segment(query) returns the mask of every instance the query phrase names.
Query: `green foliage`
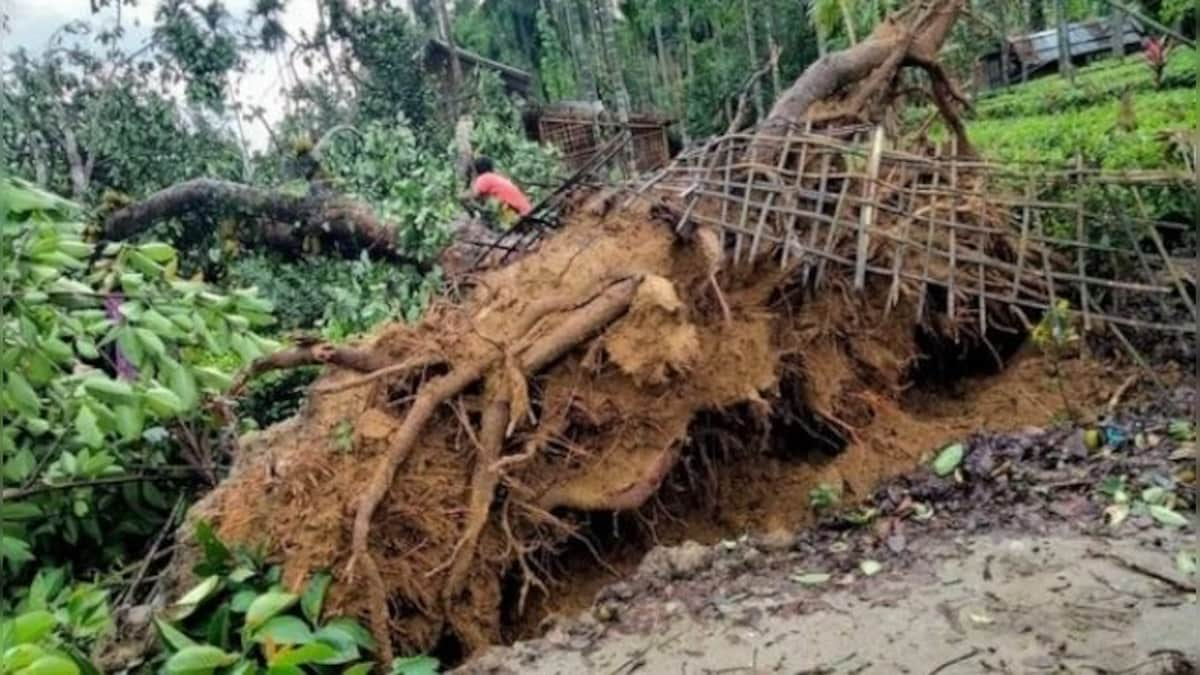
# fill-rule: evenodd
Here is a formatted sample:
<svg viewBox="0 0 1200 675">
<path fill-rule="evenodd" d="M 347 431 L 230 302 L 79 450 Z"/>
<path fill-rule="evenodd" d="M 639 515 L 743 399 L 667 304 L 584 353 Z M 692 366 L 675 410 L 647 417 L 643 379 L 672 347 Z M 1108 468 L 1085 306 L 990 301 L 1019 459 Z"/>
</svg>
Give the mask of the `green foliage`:
<svg viewBox="0 0 1200 675">
<path fill-rule="evenodd" d="M 543 6 L 537 10 L 537 28 L 540 46 L 539 63 L 539 72 L 542 86 L 548 100 L 559 100 L 573 97 L 576 91 L 577 85 L 567 50 L 554 28 L 549 11 Z"/>
<path fill-rule="evenodd" d="M 327 2 L 332 32 L 343 39 L 352 56 L 362 68 L 357 104 L 359 121 L 395 122 L 397 117 L 423 129 L 433 118 L 432 99 L 419 56 L 422 52 L 423 42 L 405 12 L 400 8 L 381 3 L 372 4 L 360 11 L 353 10 L 345 0 L 331 0 Z"/>
<path fill-rule="evenodd" d="M 0 74 L 0 166 L 56 191 L 83 199 L 95 199 L 108 190 L 135 195 L 144 194 L 198 174 L 233 177 L 240 169 L 238 152 L 227 131 L 213 127 L 202 115 L 187 117 L 171 98 L 160 93 L 147 61 L 123 60 L 102 67 L 102 56 L 82 46 L 71 49 L 55 49 L 35 58 L 21 51 L 10 55 L 10 67 Z"/>
<path fill-rule="evenodd" d="M 841 490 L 836 486 L 825 483 L 821 483 L 809 491 L 809 501 L 810 507 L 814 510 L 825 510 L 838 505 L 841 499 Z"/>
<path fill-rule="evenodd" d="M 1077 70 L 1075 86 L 1062 77 L 1045 77 L 1034 79 L 1024 84 L 987 93 L 975 105 L 975 117 L 979 120 L 1061 114 L 1067 111 L 1076 111 L 1093 106 L 1114 103 L 1126 89 L 1134 92 L 1139 103 L 1144 100 L 1143 93 L 1154 91 L 1154 82 L 1141 56 L 1134 55 L 1121 59 L 1105 59 Z M 1200 63 L 1195 49 L 1176 48 L 1170 55 L 1163 78 L 1164 88 L 1191 88 L 1195 86 Z M 1152 107 L 1144 103 L 1138 107 Z"/>
<path fill-rule="evenodd" d="M 306 581 L 298 594 L 282 588 L 280 566 L 267 566 L 261 553 L 227 545 L 216 537 L 208 523 L 200 522 L 195 533 L 203 555 L 194 570 L 201 580 L 154 621 L 164 650 L 162 672 L 181 673 L 218 669 L 227 673 L 368 673 L 371 655 L 376 647 L 370 633 L 352 618 L 325 616 L 324 600 L 332 578 L 328 572 L 318 572 Z M 392 671 L 405 673 L 434 672 L 437 662 L 424 656 L 397 660 Z M 403 663 L 425 664 L 426 670 L 413 669 Z"/>
<path fill-rule="evenodd" d="M 65 570 L 47 568 L 39 571 L 22 598 L 10 611 L 0 611 L 0 615 L 12 617 L 0 621 L 0 675 L 39 673 L 85 674 L 99 673 L 83 655 L 87 648 L 110 624 L 107 592 L 91 584 L 68 585 Z"/>
<path fill-rule="evenodd" d="M 31 563 L 52 564 L 58 559 L 85 572 L 122 557 L 127 543 L 136 543 L 159 525 L 172 500 L 159 489 L 159 481 L 174 484 L 163 467 L 175 463 L 179 450 L 166 428 L 182 420 L 202 417 L 197 411 L 202 397 L 228 385 L 229 371 L 200 365 L 195 355 L 206 352 L 239 366 L 277 347 L 253 331 L 272 322 L 270 305 L 247 290 L 221 295 L 202 285 L 175 279 L 176 252 L 166 244 L 107 244 L 100 252 L 81 238 L 83 226 L 72 219 L 78 210 L 71 204 L 16 180 L 0 178 L 0 259 L 7 261 L 0 273 L 0 481 L 10 486 L 0 507 L 0 567 L 7 578 L 18 582 L 31 576 Z"/>
<path fill-rule="evenodd" d="M 230 17 L 221 1 L 202 4 L 195 0 L 166 0 L 159 4 L 156 14 L 156 36 L 182 72 L 189 100 L 219 110 L 223 107 L 227 73 L 239 66 L 241 58 L 236 37 L 228 25 Z"/>
</svg>

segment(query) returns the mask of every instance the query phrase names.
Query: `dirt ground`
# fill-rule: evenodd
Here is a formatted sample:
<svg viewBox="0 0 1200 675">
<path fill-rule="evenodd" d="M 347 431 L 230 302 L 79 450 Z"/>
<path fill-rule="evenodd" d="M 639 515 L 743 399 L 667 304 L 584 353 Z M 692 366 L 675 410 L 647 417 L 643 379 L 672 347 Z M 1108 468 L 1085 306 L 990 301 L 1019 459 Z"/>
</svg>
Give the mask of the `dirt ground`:
<svg viewBox="0 0 1200 675">
<path fill-rule="evenodd" d="M 1039 673 L 1195 673 L 1200 667 L 1200 612 L 1194 574 L 1190 579 L 1177 563 L 1181 551 L 1197 551 L 1196 520 L 1182 528 L 1166 527 L 1137 503 L 1146 488 L 1161 488 L 1176 495 L 1181 512 L 1195 500 L 1196 444 L 1179 431 L 1178 415 L 1191 407 L 1191 390 L 1179 389 L 1172 396 L 1126 409 L 1094 426 L 1067 424 L 1050 429 L 1028 428 L 1009 434 L 977 434 L 965 439 L 966 456 L 956 474 L 941 479 L 925 466 L 880 485 L 867 505 L 875 512 L 867 525 L 853 524 L 860 507 L 825 515 L 817 525 L 792 534 L 782 531 L 707 544 L 692 542 L 651 550 L 631 577 L 601 589 L 588 613 L 554 620 L 541 638 L 492 649 L 455 673 Z M 1120 476 L 1134 504 L 1127 519 L 1114 526 L 1105 517 L 1114 500 L 1098 487 Z M 1104 448 L 1088 449 L 1088 429 L 1099 432 Z"/>
</svg>

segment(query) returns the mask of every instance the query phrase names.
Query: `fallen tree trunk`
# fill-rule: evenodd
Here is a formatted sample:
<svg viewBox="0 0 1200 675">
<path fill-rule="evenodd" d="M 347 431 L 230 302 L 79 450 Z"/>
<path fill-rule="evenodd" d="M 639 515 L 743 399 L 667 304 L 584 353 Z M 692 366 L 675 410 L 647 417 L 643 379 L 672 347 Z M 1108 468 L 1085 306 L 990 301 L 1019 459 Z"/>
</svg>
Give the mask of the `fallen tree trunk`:
<svg viewBox="0 0 1200 675">
<path fill-rule="evenodd" d="M 316 188 L 302 195 L 210 178 L 198 178 L 167 187 L 139 202 L 115 211 L 104 222 L 104 233 L 109 240 L 129 239 L 162 220 L 197 213 L 212 215 L 237 215 L 266 224 L 256 231 L 244 223 L 239 230 L 239 239 L 246 242 L 260 242 L 275 250 L 297 255 L 303 250 L 305 238 L 314 237 L 328 247 L 343 251 L 348 257 L 357 257 L 363 252 L 395 262 L 412 265 L 423 271 L 431 269 L 432 263 L 418 259 L 397 247 L 395 226 L 379 219 L 366 204 Z"/>
<path fill-rule="evenodd" d="M 962 10 L 962 0 L 933 0 L 914 4 L 883 21 L 867 39 L 845 50 L 828 54 L 807 68 L 802 74 L 778 99 L 756 131 L 764 137 L 785 135 L 791 127 L 802 124 L 807 120 L 826 123 L 841 119 L 878 123 L 895 95 L 895 82 L 901 67 L 916 66 L 929 74 L 932 85 L 931 95 L 953 132 L 959 136 L 960 148 L 971 148 L 955 110 L 955 104 L 965 104 L 966 100 L 937 61 L 937 54 Z"/>
</svg>

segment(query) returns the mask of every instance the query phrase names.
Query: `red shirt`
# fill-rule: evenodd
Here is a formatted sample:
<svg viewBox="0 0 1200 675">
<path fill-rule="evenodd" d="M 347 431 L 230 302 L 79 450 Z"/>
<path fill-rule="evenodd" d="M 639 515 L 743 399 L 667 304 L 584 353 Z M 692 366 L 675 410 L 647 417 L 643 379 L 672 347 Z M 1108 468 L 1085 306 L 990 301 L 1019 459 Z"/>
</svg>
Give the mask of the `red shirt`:
<svg viewBox="0 0 1200 675">
<path fill-rule="evenodd" d="M 472 194 L 476 197 L 494 197 L 511 208 L 523 217 L 533 209 L 527 197 L 509 179 L 495 172 L 487 172 L 476 177 L 472 185 Z"/>
</svg>

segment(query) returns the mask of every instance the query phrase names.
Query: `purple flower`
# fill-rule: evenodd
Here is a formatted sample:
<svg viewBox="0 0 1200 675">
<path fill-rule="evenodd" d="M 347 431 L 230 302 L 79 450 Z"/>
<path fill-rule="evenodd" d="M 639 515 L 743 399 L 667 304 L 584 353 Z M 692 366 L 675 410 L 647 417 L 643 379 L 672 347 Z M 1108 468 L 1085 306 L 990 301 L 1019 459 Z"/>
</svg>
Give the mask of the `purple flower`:
<svg viewBox="0 0 1200 675">
<path fill-rule="evenodd" d="M 116 374 L 121 379 L 129 381 L 137 380 L 138 372 L 135 366 L 128 360 L 119 347 L 114 345 L 114 350 L 116 358 L 115 365 Z M 109 293 L 104 300 L 104 305 L 107 318 L 118 325 L 123 325 L 126 320 L 120 309 L 123 298 L 121 293 Z"/>
<path fill-rule="evenodd" d="M 120 310 L 120 306 L 123 301 L 123 296 L 119 293 L 110 293 L 105 297 L 104 304 L 106 315 L 108 319 L 119 324 L 124 323 L 124 317 Z"/>
</svg>

